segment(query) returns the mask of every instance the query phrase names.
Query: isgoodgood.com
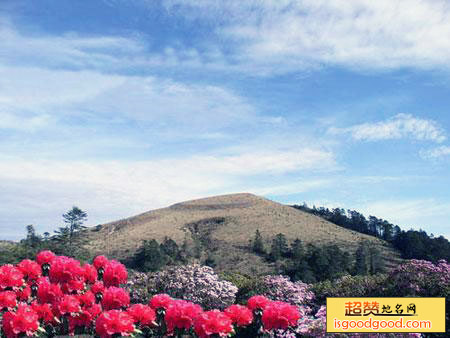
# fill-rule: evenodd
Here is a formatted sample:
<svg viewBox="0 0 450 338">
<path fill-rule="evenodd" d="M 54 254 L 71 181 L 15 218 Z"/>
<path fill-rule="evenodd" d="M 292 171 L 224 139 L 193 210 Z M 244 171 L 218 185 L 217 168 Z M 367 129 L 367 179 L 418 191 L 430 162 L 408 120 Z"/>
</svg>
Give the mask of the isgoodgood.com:
<svg viewBox="0 0 450 338">
<path fill-rule="evenodd" d="M 370 329 L 372 330 L 387 329 L 400 330 L 404 329 L 408 330 L 415 329 L 431 329 L 432 325 L 431 321 L 425 320 L 405 320 L 401 318 L 397 320 L 375 320 L 372 318 L 365 320 L 340 320 L 336 318 L 334 320 L 334 328 L 340 330 Z"/>
</svg>

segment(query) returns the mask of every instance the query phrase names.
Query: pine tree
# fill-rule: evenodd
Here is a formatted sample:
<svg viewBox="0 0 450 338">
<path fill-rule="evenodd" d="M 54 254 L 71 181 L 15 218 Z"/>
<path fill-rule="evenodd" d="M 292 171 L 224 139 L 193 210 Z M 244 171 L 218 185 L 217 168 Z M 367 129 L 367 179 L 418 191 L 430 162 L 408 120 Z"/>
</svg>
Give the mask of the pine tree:
<svg viewBox="0 0 450 338">
<path fill-rule="evenodd" d="M 255 235 L 252 245 L 252 248 L 253 252 L 257 253 L 262 255 L 265 254 L 265 250 L 263 240 L 261 234 L 257 228 Z"/>
<path fill-rule="evenodd" d="M 82 246 L 85 244 L 85 238 L 84 236 L 86 228 L 83 224 L 87 218 L 87 213 L 82 210 L 76 206 L 73 206 L 71 210 L 66 213 L 62 215 L 65 225 L 54 232 L 56 233 L 55 240 L 59 245 L 59 249 L 60 253 L 70 256 L 77 257 L 84 256 L 86 253 Z"/>
<path fill-rule="evenodd" d="M 292 259 L 296 261 L 303 260 L 305 254 L 303 245 L 300 239 L 297 238 L 292 244 L 291 247 L 291 255 Z"/>
<path fill-rule="evenodd" d="M 289 249 L 285 235 L 281 233 L 278 233 L 272 241 L 271 251 L 269 256 L 271 260 L 275 262 L 276 261 L 283 257 L 287 257 L 289 254 Z"/>
</svg>

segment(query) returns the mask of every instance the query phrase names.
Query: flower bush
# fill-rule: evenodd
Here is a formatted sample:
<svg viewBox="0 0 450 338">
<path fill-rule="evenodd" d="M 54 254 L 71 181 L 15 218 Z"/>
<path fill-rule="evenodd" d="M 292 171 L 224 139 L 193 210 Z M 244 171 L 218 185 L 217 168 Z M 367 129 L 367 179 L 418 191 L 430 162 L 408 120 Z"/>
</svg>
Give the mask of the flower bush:
<svg viewBox="0 0 450 338">
<path fill-rule="evenodd" d="M 448 296 L 450 293 L 450 265 L 445 260 L 441 260 L 436 264 L 423 260 L 412 260 L 400 265 L 391 271 L 388 276 L 387 292 L 395 296 L 425 296 L 429 297 Z"/>
<path fill-rule="evenodd" d="M 15 338 L 26 336 L 89 334 L 102 338 L 135 335 L 147 337 L 168 336 L 224 337 L 231 335 L 238 337 L 256 337 L 260 336 L 285 337 L 311 336 L 316 337 L 327 337 L 325 329 L 326 308 L 322 306 L 314 315 L 309 305 L 315 298 L 308 285 L 300 282 L 292 283 L 284 276 L 268 276 L 263 279 L 265 293 L 250 297 L 243 305 L 233 304 L 236 288 L 232 283 L 220 281 L 210 268 L 196 265 L 176 268 L 154 275 L 153 280 L 165 293 L 159 293 L 140 303 L 132 304 L 130 294 L 124 286 L 131 290 L 133 285 L 127 281 L 128 273 L 122 264 L 102 256 L 97 257 L 92 264 L 82 264 L 72 258 L 61 256 L 46 251 L 38 254 L 36 261 L 25 260 L 16 265 L 0 265 L 0 304 L 2 337 Z M 335 284 L 344 289 L 335 291 L 351 296 L 351 290 L 362 290 L 359 284 L 371 286 L 371 292 L 394 293 L 407 296 L 448 296 L 450 284 L 450 271 L 448 262 L 441 261 L 436 264 L 424 261 L 411 260 L 391 271 L 388 276 L 365 278 L 344 277 Z M 381 278 L 385 284 L 381 289 L 379 281 L 372 278 Z M 385 337 L 381 333 L 372 337 Z M 360 337 L 357 333 L 350 337 Z M 421 335 L 409 334 L 409 337 Z"/>
<path fill-rule="evenodd" d="M 143 303 L 148 303 L 150 298 L 149 289 L 149 277 L 146 273 L 134 271 L 135 270 L 130 270 L 128 279 L 123 288 L 130 294 L 130 301 L 132 304 Z"/>
<path fill-rule="evenodd" d="M 191 266 L 167 272 L 156 277 L 159 283 L 168 282 L 173 273 L 175 279 L 165 287 L 174 295 L 180 298 L 198 299 L 201 304 L 197 304 L 192 301 L 177 299 L 167 294 L 156 294 L 146 303 L 130 304 L 130 293 L 123 287 L 127 282 L 127 272 L 124 266 L 116 261 L 109 261 L 103 256 L 97 257 L 92 264 L 83 264 L 66 256 L 57 256 L 47 250 L 38 254 L 36 261 L 25 260 L 16 265 L 5 265 L 0 267 L 0 291 L 1 329 L 2 336 L 9 338 L 44 335 L 49 336 L 83 334 L 94 335 L 101 338 L 107 338 L 119 336 L 140 335 L 145 337 L 175 335 L 188 335 L 200 337 L 224 337 L 234 333 L 238 337 L 258 336 L 262 333 L 282 329 L 284 333 L 295 332 L 298 321 L 302 316 L 296 304 L 271 300 L 261 295 L 252 297 L 248 302 L 248 306 L 233 304 L 236 287 L 228 282 L 220 281 L 209 267 Z M 185 273 L 184 278 L 179 275 Z"/>
<path fill-rule="evenodd" d="M 150 292 L 154 294 L 159 293 L 166 293 L 173 297 L 190 301 L 198 304 L 207 309 L 223 309 L 235 302 L 236 294 L 238 290 L 237 287 L 228 281 L 220 280 L 212 268 L 195 264 L 194 265 L 180 266 L 172 267 L 166 270 L 155 273 L 149 278 Z"/>
</svg>

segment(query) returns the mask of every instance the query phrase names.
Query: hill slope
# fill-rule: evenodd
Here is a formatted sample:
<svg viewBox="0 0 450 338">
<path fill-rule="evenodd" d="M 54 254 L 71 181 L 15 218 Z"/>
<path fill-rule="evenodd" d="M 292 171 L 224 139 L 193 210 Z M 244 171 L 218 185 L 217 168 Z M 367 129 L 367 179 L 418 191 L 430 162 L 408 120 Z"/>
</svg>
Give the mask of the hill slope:
<svg viewBox="0 0 450 338">
<path fill-rule="evenodd" d="M 387 246 L 386 242 L 372 237 L 339 227 L 321 218 L 290 207 L 250 194 L 242 193 L 207 198 L 179 203 L 166 208 L 151 211 L 132 217 L 98 226 L 90 231 L 89 248 L 95 253 L 101 253 L 120 259 L 126 259 L 133 255 L 144 239 L 154 239 L 161 241 L 166 235 L 181 244 L 186 237 L 190 241 L 193 233 L 200 239 L 203 245 L 217 257 L 217 270 L 237 270 L 248 273 L 261 273 L 274 272 L 274 266 L 248 250 L 248 241 L 254 238 L 255 232 L 258 228 L 268 245 L 275 234 L 282 233 L 290 240 L 300 238 L 303 243 L 324 244 L 336 244 L 342 249 L 353 252 L 361 240 L 366 240 L 374 243 L 382 248 L 384 257 L 388 260 L 397 258 L 398 254 Z"/>
</svg>

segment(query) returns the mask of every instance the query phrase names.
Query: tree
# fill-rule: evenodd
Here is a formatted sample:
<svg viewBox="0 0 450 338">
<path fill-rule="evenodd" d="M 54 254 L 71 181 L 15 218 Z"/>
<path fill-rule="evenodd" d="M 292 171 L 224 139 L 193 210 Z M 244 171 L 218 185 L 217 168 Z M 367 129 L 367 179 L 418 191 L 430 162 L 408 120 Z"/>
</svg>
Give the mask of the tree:
<svg viewBox="0 0 450 338">
<path fill-rule="evenodd" d="M 84 234 L 86 228 L 83 224 L 87 218 L 87 213 L 82 210 L 76 206 L 73 206 L 71 210 L 66 213 L 62 215 L 65 225 L 54 232 L 56 233 L 55 239 L 59 246 L 59 251 L 69 256 L 73 256 L 84 255 L 83 245 L 85 241 Z"/>
<path fill-rule="evenodd" d="M 252 245 L 252 251 L 258 254 L 265 254 L 265 250 L 263 240 L 261 234 L 257 228 L 255 235 Z"/>
<path fill-rule="evenodd" d="M 298 261 L 303 260 L 304 258 L 305 253 L 304 250 L 303 245 L 300 239 L 297 238 L 292 244 L 291 247 L 291 256 L 293 260 Z"/>
<path fill-rule="evenodd" d="M 160 245 L 160 251 L 164 254 L 170 258 L 170 262 L 171 264 L 176 262 L 177 260 L 181 260 L 179 247 L 178 246 L 176 242 L 170 238 L 166 236 L 163 241 Z"/>
<path fill-rule="evenodd" d="M 269 257 L 272 261 L 276 261 L 282 257 L 288 257 L 289 253 L 289 249 L 285 235 L 281 233 L 278 233 L 272 241 L 271 249 Z"/>
<path fill-rule="evenodd" d="M 141 271 L 146 272 L 151 271 L 153 272 L 158 270 L 162 267 L 166 265 L 168 258 L 166 254 L 160 250 L 160 246 L 156 240 L 152 239 L 153 240 L 144 240 L 143 245 L 139 248 L 134 257 L 132 262 L 135 268 Z"/>
<path fill-rule="evenodd" d="M 355 274 L 360 275 L 364 275 L 368 274 L 369 270 L 369 255 L 367 247 L 365 243 L 361 242 L 358 247 L 355 253 L 355 265 L 354 270 Z"/>
<path fill-rule="evenodd" d="M 369 270 L 370 274 L 374 274 L 379 273 L 383 271 L 383 264 L 380 250 L 374 245 L 370 245 L 369 248 Z"/>
</svg>

